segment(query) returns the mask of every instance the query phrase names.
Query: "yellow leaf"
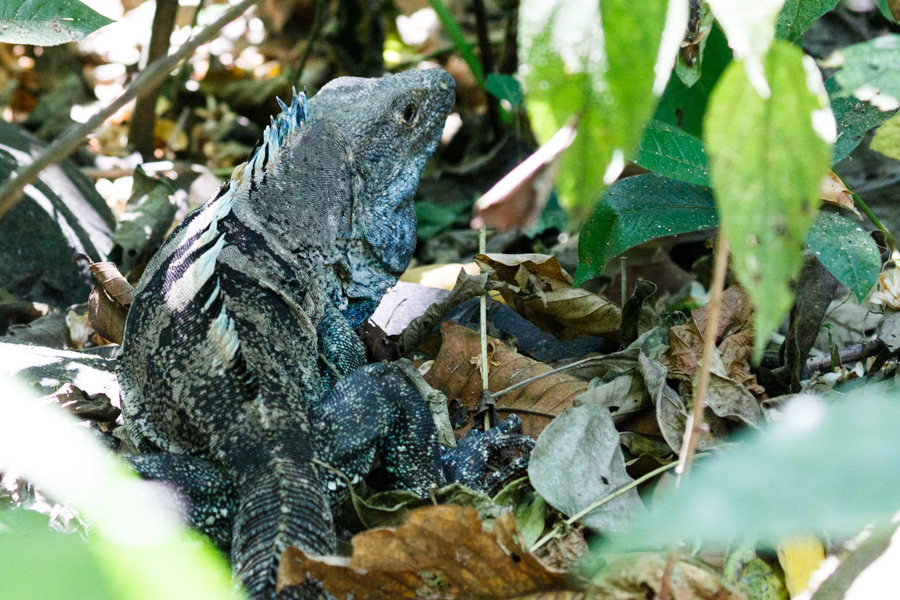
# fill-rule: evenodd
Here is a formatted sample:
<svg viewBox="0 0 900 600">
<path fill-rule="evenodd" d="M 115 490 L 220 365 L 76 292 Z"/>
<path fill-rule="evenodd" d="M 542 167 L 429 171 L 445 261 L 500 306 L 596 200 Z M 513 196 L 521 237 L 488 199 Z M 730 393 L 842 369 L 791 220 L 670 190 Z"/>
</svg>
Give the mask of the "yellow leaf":
<svg viewBox="0 0 900 600">
<path fill-rule="evenodd" d="M 811 534 L 803 534 L 790 538 L 781 540 L 777 549 L 777 553 L 779 561 L 785 574 L 786 585 L 791 597 L 795 597 L 807 588 L 810 577 L 825 557 L 823 545 L 817 537 Z"/>
</svg>

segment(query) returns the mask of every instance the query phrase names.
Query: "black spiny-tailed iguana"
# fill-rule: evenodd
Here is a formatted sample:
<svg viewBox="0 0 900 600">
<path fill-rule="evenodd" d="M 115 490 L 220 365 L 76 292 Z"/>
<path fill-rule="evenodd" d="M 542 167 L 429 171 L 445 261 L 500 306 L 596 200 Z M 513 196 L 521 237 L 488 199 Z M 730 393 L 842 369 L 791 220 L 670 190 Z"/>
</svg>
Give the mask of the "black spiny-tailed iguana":
<svg viewBox="0 0 900 600">
<path fill-rule="evenodd" d="M 454 100 L 454 82 L 447 73 L 436 68 L 373 79 L 341 78 L 330 83 L 308 102 L 298 94 L 266 131 L 262 146 L 204 206 L 189 215 L 170 236 L 142 275 L 128 319 L 118 365 L 125 421 L 143 453 L 131 461 L 143 476 L 171 481 L 191 499 L 192 521 L 230 551 L 235 574 L 254 598 L 272 598 L 281 551 L 293 544 L 317 555 L 335 552 L 330 498 L 343 482 L 313 462 L 315 458 L 339 469 L 356 481 L 367 473 L 378 451 L 394 484 L 421 494 L 450 477 L 471 484 L 491 437 L 484 435 L 478 451 L 441 458 L 432 418 L 415 390 L 399 371 L 384 364 L 367 365 L 355 329 L 371 315 L 381 297 L 408 265 L 416 240 L 413 198 L 422 168 L 435 149 Z M 315 596 L 314 584 L 285 593 L 299 597 Z M 515 424 L 509 420 L 492 433 L 507 434 Z"/>
</svg>

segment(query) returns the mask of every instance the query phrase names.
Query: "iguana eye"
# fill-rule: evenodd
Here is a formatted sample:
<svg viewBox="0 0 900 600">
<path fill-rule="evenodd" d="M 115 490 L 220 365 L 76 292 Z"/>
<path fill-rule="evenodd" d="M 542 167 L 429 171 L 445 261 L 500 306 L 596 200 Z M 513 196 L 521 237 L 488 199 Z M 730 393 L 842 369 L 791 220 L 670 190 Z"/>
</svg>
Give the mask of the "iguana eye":
<svg viewBox="0 0 900 600">
<path fill-rule="evenodd" d="M 403 111 L 401 117 L 404 123 L 408 125 L 413 125 L 416 119 L 418 113 L 417 104 L 410 102 L 412 103 L 407 104 Z"/>
</svg>

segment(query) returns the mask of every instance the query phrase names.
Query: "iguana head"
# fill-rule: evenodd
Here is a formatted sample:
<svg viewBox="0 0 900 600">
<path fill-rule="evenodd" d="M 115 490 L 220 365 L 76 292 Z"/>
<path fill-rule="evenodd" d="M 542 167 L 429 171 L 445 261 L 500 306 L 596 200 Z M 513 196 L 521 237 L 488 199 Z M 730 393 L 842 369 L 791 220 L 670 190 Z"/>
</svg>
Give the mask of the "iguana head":
<svg viewBox="0 0 900 600">
<path fill-rule="evenodd" d="M 341 283 L 341 292 L 348 305 L 341 308 L 352 322 L 361 322 L 371 314 L 385 290 L 393 285 L 409 264 L 416 244 L 416 220 L 413 201 L 423 167 L 436 148 L 446 119 L 455 101 L 455 87 L 452 77 L 442 69 L 414 70 L 375 79 L 339 78 L 324 86 L 310 101 L 311 121 L 335 125 L 333 130 L 345 140 L 352 178 L 348 228 L 338 234 L 338 244 L 346 262 L 332 265 Z"/>
<path fill-rule="evenodd" d="M 290 260 L 305 263 L 294 267 L 320 282 L 333 303 L 356 327 L 371 315 L 385 291 L 396 282 L 411 260 L 416 241 L 416 220 L 413 201 L 423 167 L 438 145 L 443 126 L 455 100 L 454 81 L 443 69 L 413 70 L 380 78 L 338 78 L 322 88 L 310 101 L 296 93 L 290 105 L 281 104 L 283 111 L 266 130 L 263 142 L 246 164 L 237 168 L 233 177 L 234 212 L 240 220 L 262 234 L 269 245 Z"/>
</svg>

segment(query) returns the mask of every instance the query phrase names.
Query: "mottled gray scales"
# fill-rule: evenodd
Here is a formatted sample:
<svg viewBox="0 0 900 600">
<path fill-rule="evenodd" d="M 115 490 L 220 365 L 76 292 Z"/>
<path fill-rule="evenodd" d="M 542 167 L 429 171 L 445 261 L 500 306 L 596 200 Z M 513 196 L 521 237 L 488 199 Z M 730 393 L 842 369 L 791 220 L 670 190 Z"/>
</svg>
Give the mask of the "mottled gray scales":
<svg viewBox="0 0 900 600">
<path fill-rule="evenodd" d="M 483 461 L 451 453 L 442 458 L 431 417 L 413 385 L 394 367 L 365 365 L 363 347 L 354 332 L 410 262 L 416 239 L 413 199 L 423 165 L 434 151 L 454 100 L 454 83 L 448 74 L 436 68 L 373 79 L 341 78 L 327 85 L 310 101 L 298 94 L 266 131 L 261 145 L 216 195 L 179 225 L 152 259 L 136 289 L 118 364 L 124 419 L 143 453 L 132 462 L 144 477 L 168 481 L 185 493 L 190 521 L 230 552 L 235 575 L 255 599 L 275 597 L 275 579 L 282 550 L 292 544 L 317 555 L 335 552 L 331 503 L 346 493 L 345 483 L 316 461 L 338 468 L 355 482 L 368 474 L 377 451 L 395 484 L 421 494 L 450 478 L 476 485 L 485 475 Z M 319 598 L 320 587 L 312 581 L 307 586 L 285 591 L 282 597 Z"/>
</svg>

